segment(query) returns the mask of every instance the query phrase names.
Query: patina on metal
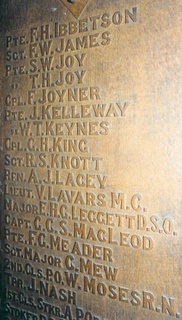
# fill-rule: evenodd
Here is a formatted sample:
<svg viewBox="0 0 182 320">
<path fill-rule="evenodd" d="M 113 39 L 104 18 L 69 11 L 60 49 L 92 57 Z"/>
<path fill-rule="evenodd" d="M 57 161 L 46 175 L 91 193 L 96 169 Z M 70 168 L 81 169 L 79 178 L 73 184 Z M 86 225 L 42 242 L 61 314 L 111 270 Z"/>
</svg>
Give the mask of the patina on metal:
<svg viewBox="0 0 182 320">
<path fill-rule="evenodd" d="M 179 1 L 135 0 L 78 0 L 74 1 L 62 0 L 47 1 L 37 0 L 2 0 L 0 6 L 1 56 L 1 101 L 0 128 L 1 174 L 0 179 L 1 215 L 0 219 L 1 255 L 1 320 L 165 320 L 182 319 L 181 290 L 181 174 L 182 170 L 181 82 L 181 38 Z"/>
</svg>

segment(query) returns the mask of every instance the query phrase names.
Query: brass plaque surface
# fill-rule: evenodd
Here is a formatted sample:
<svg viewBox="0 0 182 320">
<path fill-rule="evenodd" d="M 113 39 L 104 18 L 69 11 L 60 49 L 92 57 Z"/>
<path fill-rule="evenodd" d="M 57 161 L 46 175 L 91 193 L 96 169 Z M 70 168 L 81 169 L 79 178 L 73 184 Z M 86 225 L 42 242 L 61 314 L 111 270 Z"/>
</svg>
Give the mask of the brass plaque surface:
<svg viewBox="0 0 182 320">
<path fill-rule="evenodd" d="M 182 319 L 181 228 L 181 211 L 182 133 L 181 119 L 182 115 L 181 100 L 181 8 L 180 1 L 136 0 L 101 0 L 77 1 L 55 0 L 50 1 L 2 0 L 1 5 L 1 188 L 1 318 L 7 320 L 159 320 Z"/>
</svg>

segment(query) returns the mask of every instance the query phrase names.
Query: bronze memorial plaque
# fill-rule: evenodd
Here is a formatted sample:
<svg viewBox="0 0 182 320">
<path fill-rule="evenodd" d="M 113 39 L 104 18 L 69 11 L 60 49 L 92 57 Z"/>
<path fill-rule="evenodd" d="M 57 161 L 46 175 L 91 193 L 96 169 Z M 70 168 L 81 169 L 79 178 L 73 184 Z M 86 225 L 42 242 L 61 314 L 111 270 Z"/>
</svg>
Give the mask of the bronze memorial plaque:
<svg viewBox="0 0 182 320">
<path fill-rule="evenodd" d="M 0 271 L 1 275 L 0 303 L 2 320 L 163 320 L 182 319 L 182 243 L 181 197 L 182 155 L 182 107 L 180 99 L 182 78 L 181 51 L 181 0 L 1 0 L 0 8 L 1 80 L 1 138 L 0 142 L 1 160 L 1 177 L 0 181 L 1 215 Z"/>
</svg>

